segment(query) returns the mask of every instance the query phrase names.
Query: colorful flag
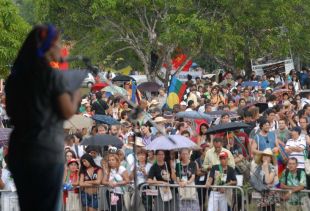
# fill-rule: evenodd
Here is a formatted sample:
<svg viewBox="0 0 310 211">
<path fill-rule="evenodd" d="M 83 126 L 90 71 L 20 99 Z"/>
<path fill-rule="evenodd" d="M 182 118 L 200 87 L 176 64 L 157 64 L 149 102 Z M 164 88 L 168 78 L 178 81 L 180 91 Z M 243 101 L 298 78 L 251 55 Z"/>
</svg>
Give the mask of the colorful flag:
<svg viewBox="0 0 310 211">
<path fill-rule="evenodd" d="M 171 81 L 170 79 L 170 84 L 168 90 L 167 104 L 170 109 L 172 109 L 175 104 L 180 104 L 181 101 L 187 98 L 187 95 L 185 94 L 187 90 L 187 85 L 184 83 L 183 83 L 175 77 L 172 77 Z"/>
<path fill-rule="evenodd" d="M 288 160 L 288 156 L 286 152 L 285 151 L 284 147 L 280 144 L 279 145 L 279 150 L 274 153 L 277 161 L 278 169 L 278 174 L 279 178 L 281 177 L 282 173 L 285 169 L 286 167 L 286 163 L 285 165 L 287 158 Z"/>
<path fill-rule="evenodd" d="M 137 103 L 139 104 L 141 100 L 141 94 L 137 88 L 137 85 L 135 81 L 130 81 L 131 87 L 131 100 L 133 103 Z"/>
<path fill-rule="evenodd" d="M 177 56 L 172 60 L 172 66 L 174 70 L 176 70 L 186 61 L 187 57 L 185 54 L 181 54 Z M 190 68 L 193 63 L 191 59 L 190 61 L 188 61 L 182 70 L 183 71 L 189 71 Z"/>
</svg>

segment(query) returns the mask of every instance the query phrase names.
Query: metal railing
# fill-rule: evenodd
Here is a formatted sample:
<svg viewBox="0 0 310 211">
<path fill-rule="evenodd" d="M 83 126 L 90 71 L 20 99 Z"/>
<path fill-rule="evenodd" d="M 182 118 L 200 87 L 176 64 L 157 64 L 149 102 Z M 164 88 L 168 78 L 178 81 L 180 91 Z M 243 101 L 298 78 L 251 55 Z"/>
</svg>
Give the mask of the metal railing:
<svg viewBox="0 0 310 211">
<path fill-rule="evenodd" d="M 277 189 L 273 188 L 267 191 L 268 192 L 259 193 L 250 186 L 245 192 L 246 206 L 246 210 L 250 211 L 252 210 L 256 210 L 260 207 L 260 210 L 279 210 L 284 211 L 288 210 L 293 211 L 297 210 L 310 211 L 310 200 L 309 196 L 310 194 L 310 190 L 303 190 L 292 194 L 288 194 L 290 190 L 284 189 Z"/>
<path fill-rule="evenodd" d="M 221 211 L 224 209 L 219 208 L 219 204 L 223 205 L 233 211 L 272 210 L 290 211 L 297 210 L 310 211 L 310 190 L 303 190 L 287 197 L 289 190 L 279 189 L 271 189 L 267 192 L 262 194 L 257 192 L 251 187 L 244 189 L 238 186 L 212 186 L 208 189 L 203 185 L 189 185 L 182 188 L 178 184 L 160 185 L 151 185 L 144 183 L 139 186 L 138 196 L 134 197 L 134 191 L 132 184 L 121 187 L 121 193 L 117 191 L 113 191 L 108 187 L 103 185 L 86 188 L 80 187 L 76 187 L 72 190 L 63 192 L 62 200 L 63 204 L 62 209 L 64 211 L 99 210 L 114 210 L 118 211 L 129 210 L 134 210 L 135 199 L 137 199 L 136 203 L 138 207 L 137 211 L 178 211 L 183 205 L 192 211 L 200 210 L 198 211 L 214 210 L 217 208 Z M 18 200 L 17 193 L 4 190 L 0 190 L 1 197 L 0 202 L 0 211 L 19 211 Z M 268 199 L 267 202 L 262 199 L 264 198 Z"/>
<path fill-rule="evenodd" d="M 144 184 L 140 186 L 140 193 L 142 200 L 143 205 L 146 211 L 154 210 L 157 211 L 162 211 L 195 210 L 202 210 L 200 211 L 209 210 L 216 210 L 217 207 L 220 211 L 228 210 L 228 206 L 232 210 L 237 210 L 244 211 L 245 198 L 244 197 L 244 192 L 242 188 L 237 186 L 211 186 L 210 188 L 206 188 L 206 186 L 200 185 L 188 185 L 182 188 L 178 185 L 174 184 L 164 185 L 152 185 Z"/>
</svg>

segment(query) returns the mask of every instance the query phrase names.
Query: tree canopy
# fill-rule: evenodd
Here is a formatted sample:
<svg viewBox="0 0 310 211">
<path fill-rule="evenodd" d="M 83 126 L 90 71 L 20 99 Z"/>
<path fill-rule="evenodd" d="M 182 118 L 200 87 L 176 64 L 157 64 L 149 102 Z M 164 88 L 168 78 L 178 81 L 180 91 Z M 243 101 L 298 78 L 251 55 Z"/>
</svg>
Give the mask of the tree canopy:
<svg viewBox="0 0 310 211">
<path fill-rule="evenodd" d="M 29 28 L 29 24 L 19 15 L 19 11 L 15 4 L 10 0 L 0 0 L 0 75 L 3 77 L 7 75 L 11 65 L 14 59 L 23 40 L 24 40 Z"/>
<path fill-rule="evenodd" d="M 73 1 L 51 0 L 18 0 L 21 9 L 23 15 L 30 23 L 49 22 L 55 23 L 63 32 L 65 38 L 75 44 L 71 54 L 83 54 L 92 58 L 95 63 L 107 66 L 116 62 L 108 62 L 117 59 L 118 64 L 129 65 L 144 72 L 151 79 L 158 77 L 167 82 L 168 74 L 159 76 L 159 71 L 164 63 L 171 70 L 171 59 L 180 54 L 187 54 L 187 60 L 192 59 L 199 61 L 206 66 L 211 62 L 215 66 L 228 68 L 234 70 L 239 69 L 245 69 L 250 72 L 251 59 L 267 56 L 282 58 L 292 55 L 297 60 L 307 63 L 309 59 L 310 40 L 309 38 L 310 2 L 306 0 L 263 0 L 259 1 L 245 0 L 221 0 L 217 1 L 207 0 L 173 0 L 169 1 L 161 0 L 152 1 L 142 0 L 77 0 Z M 32 8 L 30 13 L 28 8 Z"/>
</svg>

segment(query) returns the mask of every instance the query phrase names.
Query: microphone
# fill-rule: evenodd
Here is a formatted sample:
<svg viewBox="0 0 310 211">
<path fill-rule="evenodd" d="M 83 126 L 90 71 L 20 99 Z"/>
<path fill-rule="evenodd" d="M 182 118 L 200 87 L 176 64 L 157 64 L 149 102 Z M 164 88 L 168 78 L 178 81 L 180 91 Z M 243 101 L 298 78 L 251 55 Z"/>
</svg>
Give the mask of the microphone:
<svg viewBox="0 0 310 211">
<path fill-rule="evenodd" d="M 91 61 L 92 60 L 88 57 L 82 56 L 83 55 L 78 55 L 76 56 L 71 56 L 64 58 L 60 58 L 60 61 L 58 61 L 62 63 L 64 62 L 81 61 L 82 61 L 91 73 L 95 76 L 97 75 L 99 71 L 97 67 L 92 66 Z"/>
</svg>

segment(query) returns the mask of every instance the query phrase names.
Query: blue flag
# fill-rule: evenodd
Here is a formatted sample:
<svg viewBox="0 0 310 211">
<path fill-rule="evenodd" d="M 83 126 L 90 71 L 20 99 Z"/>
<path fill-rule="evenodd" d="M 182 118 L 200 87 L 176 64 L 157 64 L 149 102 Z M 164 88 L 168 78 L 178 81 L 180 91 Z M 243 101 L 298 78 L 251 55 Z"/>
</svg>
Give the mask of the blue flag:
<svg viewBox="0 0 310 211">
<path fill-rule="evenodd" d="M 132 92 L 131 101 L 134 103 L 136 103 L 136 97 L 137 87 L 135 81 L 131 81 L 132 87 Z"/>
</svg>

